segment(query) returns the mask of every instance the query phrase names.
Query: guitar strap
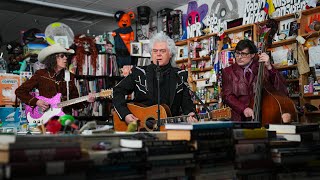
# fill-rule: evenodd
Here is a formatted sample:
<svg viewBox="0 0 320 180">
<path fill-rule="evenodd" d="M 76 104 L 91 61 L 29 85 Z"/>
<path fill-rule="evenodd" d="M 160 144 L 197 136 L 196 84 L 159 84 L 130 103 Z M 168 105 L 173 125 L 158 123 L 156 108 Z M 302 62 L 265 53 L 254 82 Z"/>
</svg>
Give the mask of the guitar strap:
<svg viewBox="0 0 320 180">
<path fill-rule="evenodd" d="M 70 73 L 66 68 L 65 70 L 65 74 L 64 78 L 66 82 L 67 94 L 67 100 L 69 100 L 69 87 L 70 77 Z"/>
</svg>

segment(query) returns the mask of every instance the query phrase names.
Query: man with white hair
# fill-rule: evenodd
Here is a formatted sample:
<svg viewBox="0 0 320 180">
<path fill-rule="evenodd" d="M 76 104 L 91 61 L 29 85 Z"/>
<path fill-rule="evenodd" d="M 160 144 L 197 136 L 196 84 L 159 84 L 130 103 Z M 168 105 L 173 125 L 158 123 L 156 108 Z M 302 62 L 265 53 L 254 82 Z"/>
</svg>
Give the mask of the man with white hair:
<svg viewBox="0 0 320 180">
<path fill-rule="evenodd" d="M 162 32 L 161 32 L 154 35 L 150 40 L 149 48 L 151 52 L 152 63 L 148 66 L 136 67 L 132 68 L 132 73 L 125 78 L 114 87 L 113 97 L 115 110 L 121 120 L 126 122 L 128 124 L 139 119 L 127 108 L 125 96 L 134 92 L 134 102 L 142 104 L 146 106 L 156 105 L 158 101 L 157 72 L 157 62 L 159 63 L 160 79 L 160 104 L 165 104 L 170 108 L 172 116 L 177 116 L 182 114 L 189 115 L 187 121 L 192 122 L 198 121 L 193 117 L 195 109 L 188 89 L 184 84 L 187 80 L 187 71 L 175 67 L 174 55 L 176 54 L 176 49 L 174 41 Z"/>
</svg>

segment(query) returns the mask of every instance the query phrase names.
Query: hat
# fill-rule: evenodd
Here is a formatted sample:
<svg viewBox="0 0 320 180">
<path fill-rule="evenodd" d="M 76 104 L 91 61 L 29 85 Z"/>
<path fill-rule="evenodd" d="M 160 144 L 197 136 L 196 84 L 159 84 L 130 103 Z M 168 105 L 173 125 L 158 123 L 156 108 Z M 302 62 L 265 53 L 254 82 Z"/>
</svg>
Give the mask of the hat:
<svg viewBox="0 0 320 180">
<path fill-rule="evenodd" d="M 67 50 L 60 45 L 61 44 L 56 43 L 56 44 L 49 46 L 41 50 L 39 54 L 38 55 L 38 59 L 41 63 L 42 62 L 50 55 L 57 53 L 68 53 L 73 54 L 74 52 L 74 50 L 73 49 Z"/>
</svg>

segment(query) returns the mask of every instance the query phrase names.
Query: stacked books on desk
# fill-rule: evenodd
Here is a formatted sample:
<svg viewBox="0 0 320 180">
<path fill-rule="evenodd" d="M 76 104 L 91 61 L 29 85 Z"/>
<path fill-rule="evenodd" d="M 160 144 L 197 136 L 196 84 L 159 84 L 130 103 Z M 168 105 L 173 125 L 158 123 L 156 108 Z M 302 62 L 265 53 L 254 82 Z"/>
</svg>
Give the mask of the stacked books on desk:
<svg viewBox="0 0 320 180">
<path fill-rule="evenodd" d="M 269 130 L 273 130 L 277 132 L 277 147 L 271 140 L 270 144 L 272 159 L 277 166 L 278 170 L 277 179 L 307 178 L 309 179 L 312 178 L 320 179 L 320 174 L 314 172 L 319 172 L 320 168 L 320 161 L 319 163 L 320 153 L 319 124 L 315 123 L 308 123 L 304 124 L 269 124 Z M 278 143 L 282 141 L 282 144 Z"/>
<path fill-rule="evenodd" d="M 76 174 L 86 169 L 92 165 L 91 161 L 82 158 L 79 137 L 75 136 L 61 136 L 45 135 L 37 136 L 33 135 L 27 136 L 29 135 L 22 136 L 12 135 L 12 142 L 0 142 L 0 157 L 1 169 L 5 171 L 0 174 L 6 177 L 0 177 L 0 179 L 5 178 L 34 177 L 41 177 L 53 175 L 61 175 Z"/>
<path fill-rule="evenodd" d="M 197 166 L 193 171 L 192 176 L 196 179 L 234 179 L 235 175 L 235 171 L 233 167 L 233 161 L 234 157 L 232 135 L 232 129 L 234 125 L 232 122 L 228 121 L 205 121 L 207 122 L 193 123 L 165 124 L 165 128 L 167 132 L 167 140 L 187 140 L 194 146 L 195 150 L 195 159 Z"/>
</svg>

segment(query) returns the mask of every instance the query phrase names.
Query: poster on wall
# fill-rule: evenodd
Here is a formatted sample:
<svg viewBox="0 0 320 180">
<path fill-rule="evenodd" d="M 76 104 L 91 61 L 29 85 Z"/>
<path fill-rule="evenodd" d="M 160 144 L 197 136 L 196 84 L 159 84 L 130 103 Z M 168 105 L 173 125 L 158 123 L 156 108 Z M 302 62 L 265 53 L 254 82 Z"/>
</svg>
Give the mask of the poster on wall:
<svg viewBox="0 0 320 180">
<path fill-rule="evenodd" d="M 7 74 L 0 74 L 0 87 L 1 91 L 0 100 L 0 105 L 15 105 L 15 100 L 16 98 L 15 91 L 18 87 L 20 84 L 20 77 L 19 75 Z"/>
<path fill-rule="evenodd" d="M 263 21 L 268 18 L 268 16 L 272 17 L 272 18 L 294 13 L 299 12 L 306 9 L 306 1 L 304 0 L 287 1 L 273 0 L 246 0 L 245 7 L 243 14 L 243 25 L 246 24 L 250 24 Z"/>
</svg>

